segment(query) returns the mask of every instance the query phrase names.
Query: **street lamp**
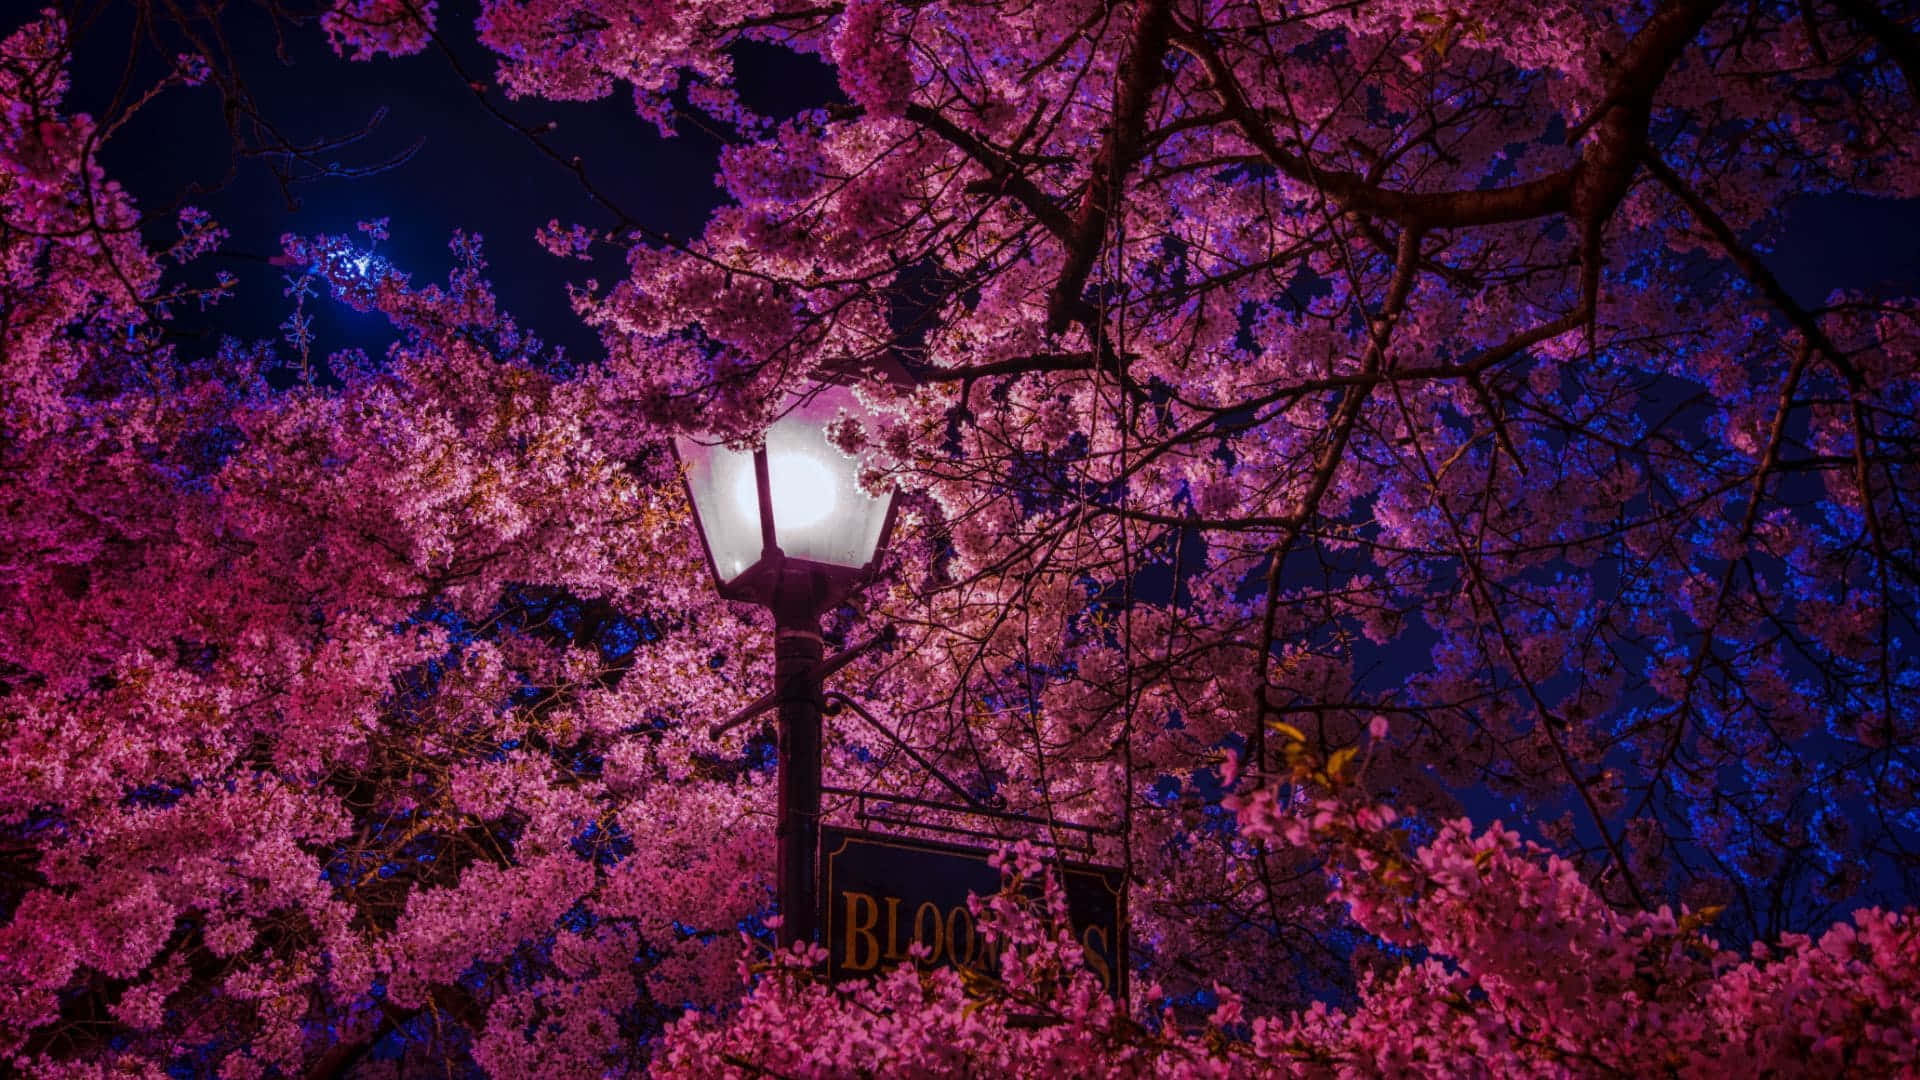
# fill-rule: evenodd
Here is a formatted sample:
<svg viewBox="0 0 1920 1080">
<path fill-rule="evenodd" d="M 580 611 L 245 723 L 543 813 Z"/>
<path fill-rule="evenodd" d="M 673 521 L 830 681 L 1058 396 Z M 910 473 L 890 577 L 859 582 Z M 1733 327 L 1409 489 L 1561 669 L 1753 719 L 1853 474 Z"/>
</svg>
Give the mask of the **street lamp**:
<svg viewBox="0 0 1920 1080">
<path fill-rule="evenodd" d="M 893 494 L 874 497 L 858 489 L 860 462 L 827 442 L 826 426 L 843 412 L 858 419 L 867 413 L 849 386 L 824 385 L 808 388 L 766 432 L 761 448 L 745 452 L 677 436 L 675 442 L 701 538 L 719 593 L 727 599 L 759 603 L 772 609 L 776 626 L 774 703 L 779 717 L 778 903 L 782 919 L 780 945 L 812 940 L 818 908 L 815 883 L 821 782 L 820 685 L 823 650 L 818 617 L 849 594 L 875 567 L 893 521 Z"/>
</svg>

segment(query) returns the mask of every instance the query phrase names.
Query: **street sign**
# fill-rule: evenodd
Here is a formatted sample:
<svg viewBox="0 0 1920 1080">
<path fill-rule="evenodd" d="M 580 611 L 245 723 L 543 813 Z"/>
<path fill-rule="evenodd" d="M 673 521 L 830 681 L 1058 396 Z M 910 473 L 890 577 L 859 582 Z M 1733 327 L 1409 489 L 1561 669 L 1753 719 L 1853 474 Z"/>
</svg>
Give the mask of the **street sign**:
<svg viewBox="0 0 1920 1080">
<path fill-rule="evenodd" d="M 908 960 L 911 946 L 918 943 L 929 952 L 919 963 L 920 968 L 959 967 L 998 977 L 998 956 L 976 927 L 967 902 L 969 895 L 989 896 L 1001 890 L 1001 873 L 989 864 L 990 851 L 909 838 L 823 827 L 821 837 L 825 937 L 829 979 L 836 981 L 876 974 Z M 1115 997 L 1124 994 L 1126 940 L 1119 870 L 1056 862 L 1048 868 L 1059 874 L 1067 897 L 1069 922 L 1091 969 Z"/>
</svg>

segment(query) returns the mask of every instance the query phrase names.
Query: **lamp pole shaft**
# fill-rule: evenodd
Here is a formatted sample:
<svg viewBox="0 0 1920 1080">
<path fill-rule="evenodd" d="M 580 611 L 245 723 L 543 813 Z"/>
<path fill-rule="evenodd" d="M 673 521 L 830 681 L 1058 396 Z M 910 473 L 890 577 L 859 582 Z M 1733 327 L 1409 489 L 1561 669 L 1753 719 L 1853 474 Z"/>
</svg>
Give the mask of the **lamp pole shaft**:
<svg viewBox="0 0 1920 1080">
<path fill-rule="evenodd" d="M 821 788 L 821 728 L 819 668 L 824 652 L 817 616 L 810 606 L 776 604 L 775 676 L 778 699 L 779 740 L 778 905 L 782 920 L 778 940 L 783 947 L 814 938 L 819 906 L 816 890 Z"/>
</svg>

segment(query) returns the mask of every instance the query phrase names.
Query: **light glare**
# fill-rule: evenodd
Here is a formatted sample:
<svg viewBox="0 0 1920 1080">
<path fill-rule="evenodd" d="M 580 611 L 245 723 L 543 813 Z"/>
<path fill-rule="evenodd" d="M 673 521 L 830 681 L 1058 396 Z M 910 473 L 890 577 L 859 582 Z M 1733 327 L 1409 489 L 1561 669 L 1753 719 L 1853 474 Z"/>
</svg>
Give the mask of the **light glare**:
<svg viewBox="0 0 1920 1080">
<path fill-rule="evenodd" d="M 804 529 L 819 523 L 833 511 L 837 497 L 835 478 L 830 468 L 813 455 L 789 452 L 769 455 L 769 477 L 775 524 L 782 530 Z M 745 520 L 759 520 L 758 497 L 754 469 L 739 470 L 734 487 L 736 508 Z"/>
</svg>

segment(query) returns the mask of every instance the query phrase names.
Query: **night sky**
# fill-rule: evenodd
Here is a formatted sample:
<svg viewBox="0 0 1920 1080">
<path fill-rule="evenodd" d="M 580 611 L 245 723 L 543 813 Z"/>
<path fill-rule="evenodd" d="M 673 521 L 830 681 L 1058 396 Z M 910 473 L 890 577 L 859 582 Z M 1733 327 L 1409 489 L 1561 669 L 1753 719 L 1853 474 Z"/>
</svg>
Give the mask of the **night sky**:
<svg viewBox="0 0 1920 1080">
<path fill-rule="evenodd" d="M 152 215 L 186 202 L 210 211 L 232 234 L 222 254 L 192 268 L 202 278 L 221 264 L 241 279 L 236 297 L 202 318 L 184 312 L 175 330 L 273 339 L 291 307 L 278 269 L 265 266 L 283 232 L 352 234 L 355 221 L 388 216 L 392 234 L 382 252 L 418 283 L 443 280 L 450 260 L 445 243 L 456 228 L 483 234 L 500 305 L 538 335 L 587 360 L 597 353 L 596 338 L 570 313 L 563 283 L 595 277 L 608 284 L 623 274 L 618 255 L 602 247 L 597 266 L 551 257 L 532 240 L 535 229 L 552 218 L 602 229 L 614 223 L 563 167 L 485 111 L 449 58 L 435 49 L 410 57 L 351 63 L 333 56 L 318 25 L 275 27 L 258 6 L 234 3 L 225 17 L 229 45 L 264 115 L 293 141 L 337 139 L 360 131 L 384 109 L 384 118 L 359 139 L 324 156 L 349 171 L 405 158 L 373 175 L 325 177 L 294 186 L 291 208 L 263 158 L 232 159 L 217 92 L 211 87 L 174 89 L 148 106 L 104 148 L 103 165 Z M 493 57 L 472 37 L 473 4 L 442 3 L 439 24 L 468 77 L 487 81 L 489 98 L 525 125 L 555 124 L 547 141 L 564 156 L 579 154 L 593 183 L 645 226 L 680 237 L 694 236 L 721 196 L 713 181 L 720 141 L 689 121 L 670 139 L 636 116 L 625 91 L 592 103 L 511 102 L 493 81 Z M 1920 292 L 1920 203 L 1839 196 L 1803 199 L 1766 261 L 1802 304 L 1818 305 L 1832 289 L 1895 285 L 1898 292 Z M 832 74 L 823 63 L 751 44 L 737 52 L 740 87 L 748 105 L 775 116 L 839 98 Z M 106 0 L 97 18 L 80 31 L 69 107 L 98 114 L 109 103 L 125 68 L 136 6 L 125 0 Z M 325 302 L 314 309 L 319 354 L 356 344 L 376 354 L 388 337 L 383 319 Z M 150 85 L 167 68 L 161 54 L 148 44 L 135 71 L 134 87 Z M 159 213 L 148 238 L 161 248 L 175 235 L 171 214 Z M 20 2 L 0 18 L 7 32 L 29 17 L 38 5 Z"/>
<path fill-rule="evenodd" d="M 335 57 L 317 23 L 280 29 L 254 4 L 235 4 L 225 18 L 229 46 L 262 113 L 291 141 L 303 143 L 366 134 L 323 156 L 346 170 L 380 169 L 368 175 L 322 177 L 293 185 L 291 207 L 266 158 L 233 158 L 217 89 L 174 88 L 145 107 L 103 150 L 106 173 L 131 191 L 150 218 L 149 242 L 162 249 L 177 233 L 169 209 L 184 203 L 209 211 L 231 234 L 221 253 L 192 267 L 196 279 L 224 266 L 240 279 L 237 295 L 201 319 L 182 311 L 176 329 L 273 339 L 291 307 L 278 269 L 265 266 L 284 234 L 353 234 L 356 221 L 387 216 L 392 236 L 380 251 L 418 284 L 443 280 L 451 261 L 446 242 L 456 228 L 482 234 L 501 307 L 544 338 L 591 358 L 598 339 L 570 312 L 563 283 L 595 277 L 608 284 L 625 273 L 619 255 L 602 246 L 597 266 L 553 257 L 534 243 L 534 231 L 551 219 L 603 229 L 616 223 L 562 166 L 486 111 L 449 59 L 435 48 L 407 58 L 352 62 Z M 580 155 L 595 186 L 646 227 L 678 237 L 696 236 L 721 194 L 714 183 L 720 142 L 712 133 L 686 121 L 672 139 L 636 116 L 626 92 L 585 104 L 510 100 L 494 81 L 493 56 L 473 39 L 473 5 L 443 4 L 440 24 L 468 77 L 487 82 L 489 99 L 529 128 L 553 123 L 547 142 L 564 156 Z M 739 85 L 748 105 L 777 113 L 839 99 L 830 69 L 814 60 L 760 45 L 740 52 Z M 135 5 L 108 0 L 98 19 L 79 32 L 68 109 L 102 114 L 125 70 Z M 375 352 L 389 337 L 384 319 L 329 302 L 313 306 L 318 353 L 356 344 Z M 151 44 L 142 50 L 133 86 L 150 86 L 168 67 Z M 25 4 L 0 16 L 0 29 L 10 33 L 38 7 Z"/>
</svg>

